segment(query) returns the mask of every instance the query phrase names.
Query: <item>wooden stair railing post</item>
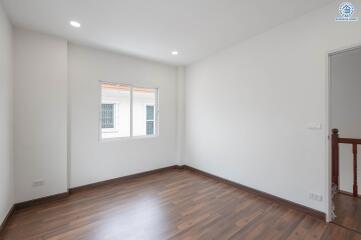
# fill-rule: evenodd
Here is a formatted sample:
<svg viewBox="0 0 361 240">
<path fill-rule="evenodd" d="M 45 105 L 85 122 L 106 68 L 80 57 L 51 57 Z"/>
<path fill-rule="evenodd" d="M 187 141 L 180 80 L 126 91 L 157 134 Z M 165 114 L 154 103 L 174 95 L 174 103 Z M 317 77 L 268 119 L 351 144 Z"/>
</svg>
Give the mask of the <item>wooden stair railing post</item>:
<svg viewBox="0 0 361 240">
<path fill-rule="evenodd" d="M 358 196 L 358 192 L 357 177 L 357 144 L 355 143 L 354 142 L 352 146 L 353 154 L 353 196 L 356 197 Z"/>
<path fill-rule="evenodd" d="M 337 190 L 339 186 L 339 144 L 338 140 L 339 136 L 338 133 L 338 129 L 332 129 L 332 183 L 337 186 Z"/>
</svg>

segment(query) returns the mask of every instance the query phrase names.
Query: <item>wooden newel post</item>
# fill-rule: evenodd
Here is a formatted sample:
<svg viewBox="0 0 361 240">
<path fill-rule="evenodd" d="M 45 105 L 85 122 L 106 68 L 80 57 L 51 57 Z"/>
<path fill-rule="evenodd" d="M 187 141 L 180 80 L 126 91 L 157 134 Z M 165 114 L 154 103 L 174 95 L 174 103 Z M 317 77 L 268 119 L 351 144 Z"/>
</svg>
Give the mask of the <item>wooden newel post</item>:
<svg viewBox="0 0 361 240">
<path fill-rule="evenodd" d="M 339 139 L 338 129 L 332 129 L 332 183 L 337 186 L 337 190 L 339 186 L 339 148 L 338 137 Z"/>
<path fill-rule="evenodd" d="M 353 195 L 354 197 L 358 197 L 358 193 L 357 176 L 357 145 L 358 144 L 354 143 L 352 148 L 353 152 L 353 178 L 354 176 L 353 181 Z"/>
</svg>

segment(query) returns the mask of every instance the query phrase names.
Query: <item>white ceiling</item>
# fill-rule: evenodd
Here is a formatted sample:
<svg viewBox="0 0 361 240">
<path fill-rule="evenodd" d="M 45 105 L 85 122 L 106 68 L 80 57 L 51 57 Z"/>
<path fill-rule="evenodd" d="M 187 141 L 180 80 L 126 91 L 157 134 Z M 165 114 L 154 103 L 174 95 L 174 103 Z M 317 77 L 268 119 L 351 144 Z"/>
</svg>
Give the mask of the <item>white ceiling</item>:
<svg viewBox="0 0 361 240">
<path fill-rule="evenodd" d="M 189 64 L 236 42 L 250 37 L 326 4 L 333 0 L 180 0 L 3 0 L 6 9 L 12 21 L 15 25 L 63 37 L 74 42 L 110 49 L 167 63 L 183 65 Z M 82 24 L 82 28 L 76 29 L 69 26 L 69 20 L 77 20 Z M 179 56 L 174 56 L 169 53 L 176 48 L 179 52 Z"/>
</svg>

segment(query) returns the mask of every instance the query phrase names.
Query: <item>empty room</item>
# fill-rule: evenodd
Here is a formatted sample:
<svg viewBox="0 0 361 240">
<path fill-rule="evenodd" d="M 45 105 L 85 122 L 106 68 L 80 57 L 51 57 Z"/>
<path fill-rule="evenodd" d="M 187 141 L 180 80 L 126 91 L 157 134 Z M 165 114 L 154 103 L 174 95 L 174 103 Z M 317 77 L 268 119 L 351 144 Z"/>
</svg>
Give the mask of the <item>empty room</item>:
<svg viewBox="0 0 361 240">
<path fill-rule="evenodd" d="M 232 240 L 244 239 L 275 240 L 361 240 L 361 0 L 343 1 L 323 0 L 63 0 L 0 0 L 0 240 L 7 240 Z"/>
</svg>

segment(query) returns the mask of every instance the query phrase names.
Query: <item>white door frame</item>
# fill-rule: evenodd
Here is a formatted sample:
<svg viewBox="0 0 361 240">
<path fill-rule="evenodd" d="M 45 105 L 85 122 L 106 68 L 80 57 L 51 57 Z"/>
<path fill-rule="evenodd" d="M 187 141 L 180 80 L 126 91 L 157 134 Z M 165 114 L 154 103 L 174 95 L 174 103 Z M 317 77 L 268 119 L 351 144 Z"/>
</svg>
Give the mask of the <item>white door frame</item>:
<svg viewBox="0 0 361 240">
<path fill-rule="evenodd" d="M 332 171 L 331 166 L 332 168 L 331 147 L 331 102 L 330 104 L 331 96 L 331 66 L 330 62 L 331 56 L 361 48 L 361 43 L 357 44 L 354 44 L 350 46 L 341 48 L 334 50 L 328 52 L 326 56 L 327 62 L 327 68 L 326 77 L 327 75 L 326 85 L 325 90 L 326 88 L 326 110 L 325 114 L 326 124 L 324 131 L 325 135 L 325 142 L 326 162 L 325 166 L 326 172 L 326 183 L 325 202 L 327 211 L 326 214 L 326 221 L 328 222 L 332 221 L 332 200 L 331 196 L 332 192 Z"/>
</svg>

